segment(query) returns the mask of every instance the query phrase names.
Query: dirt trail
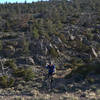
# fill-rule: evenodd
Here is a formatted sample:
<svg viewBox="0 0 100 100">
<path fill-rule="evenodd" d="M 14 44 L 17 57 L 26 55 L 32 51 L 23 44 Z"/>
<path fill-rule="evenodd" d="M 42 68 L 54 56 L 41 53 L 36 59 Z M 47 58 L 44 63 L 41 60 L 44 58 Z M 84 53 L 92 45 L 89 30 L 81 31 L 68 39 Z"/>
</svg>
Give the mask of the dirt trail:
<svg viewBox="0 0 100 100">
<path fill-rule="evenodd" d="M 67 69 L 60 70 L 57 70 L 56 74 L 53 76 L 56 78 L 63 78 L 71 72 L 71 71 L 70 67 L 69 69 L 65 70 Z"/>
</svg>

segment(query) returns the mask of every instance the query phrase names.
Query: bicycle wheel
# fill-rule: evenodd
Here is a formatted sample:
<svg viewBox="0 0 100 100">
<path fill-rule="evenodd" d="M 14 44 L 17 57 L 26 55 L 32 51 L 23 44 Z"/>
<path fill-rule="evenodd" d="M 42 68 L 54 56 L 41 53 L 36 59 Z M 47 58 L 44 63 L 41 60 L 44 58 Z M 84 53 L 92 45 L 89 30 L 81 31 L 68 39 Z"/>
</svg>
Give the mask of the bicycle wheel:
<svg viewBox="0 0 100 100">
<path fill-rule="evenodd" d="M 46 91 L 48 88 L 48 80 L 46 76 L 42 82 L 42 86 Z"/>
<path fill-rule="evenodd" d="M 52 79 L 52 87 L 53 89 L 55 85 L 55 81 L 53 77 Z"/>
</svg>

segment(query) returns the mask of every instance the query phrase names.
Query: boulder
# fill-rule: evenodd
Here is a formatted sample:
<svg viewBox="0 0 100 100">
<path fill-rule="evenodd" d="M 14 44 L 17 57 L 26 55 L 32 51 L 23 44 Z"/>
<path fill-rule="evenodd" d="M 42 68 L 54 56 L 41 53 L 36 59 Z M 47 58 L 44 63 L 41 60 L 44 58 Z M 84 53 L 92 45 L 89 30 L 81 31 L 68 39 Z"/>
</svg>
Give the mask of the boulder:
<svg viewBox="0 0 100 100">
<path fill-rule="evenodd" d="M 91 98 L 91 99 L 96 97 L 96 94 L 94 92 L 90 92 L 89 94 L 89 98 Z"/>
<path fill-rule="evenodd" d="M 35 99 L 39 94 L 39 91 L 34 89 L 34 90 L 31 91 L 31 94 L 34 95 Z"/>
<path fill-rule="evenodd" d="M 71 41 L 75 40 L 75 36 L 71 35 L 70 36 L 70 40 L 73 40 Z"/>
<path fill-rule="evenodd" d="M 92 53 L 97 59 L 98 55 L 95 50 L 94 48 L 90 48 L 92 49 Z"/>
<path fill-rule="evenodd" d="M 27 59 L 26 57 L 27 64 L 30 64 L 34 65 L 35 63 L 32 57 L 28 57 Z"/>
</svg>

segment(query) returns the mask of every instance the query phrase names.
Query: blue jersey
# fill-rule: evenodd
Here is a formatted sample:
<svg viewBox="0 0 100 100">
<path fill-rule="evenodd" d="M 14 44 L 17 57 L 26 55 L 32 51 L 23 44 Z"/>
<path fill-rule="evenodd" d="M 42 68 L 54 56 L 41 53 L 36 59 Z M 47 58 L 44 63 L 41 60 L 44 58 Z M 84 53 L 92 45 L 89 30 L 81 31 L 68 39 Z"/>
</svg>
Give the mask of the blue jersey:
<svg viewBox="0 0 100 100">
<path fill-rule="evenodd" d="M 45 67 L 47 68 L 49 73 L 51 73 L 55 72 L 55 66 L 53 65 L 49 65 Z"/>
</svg>

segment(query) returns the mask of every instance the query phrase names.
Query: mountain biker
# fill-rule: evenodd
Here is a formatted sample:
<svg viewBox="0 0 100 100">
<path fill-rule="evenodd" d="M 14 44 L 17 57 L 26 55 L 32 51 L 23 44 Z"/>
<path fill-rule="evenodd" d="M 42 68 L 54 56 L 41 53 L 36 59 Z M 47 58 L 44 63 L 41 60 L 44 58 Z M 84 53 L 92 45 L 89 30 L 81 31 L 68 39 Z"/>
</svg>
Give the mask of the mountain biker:
<svg viewBox="0 0 100 100">
<path fill-rule="evenodd" d="M 48 63 L 46 67 L 48 70 L 48 78 L 54 74 L 56 70 L 55 67 L 55 66 L 51 61 L 49 64 Z"/>
</svg>

